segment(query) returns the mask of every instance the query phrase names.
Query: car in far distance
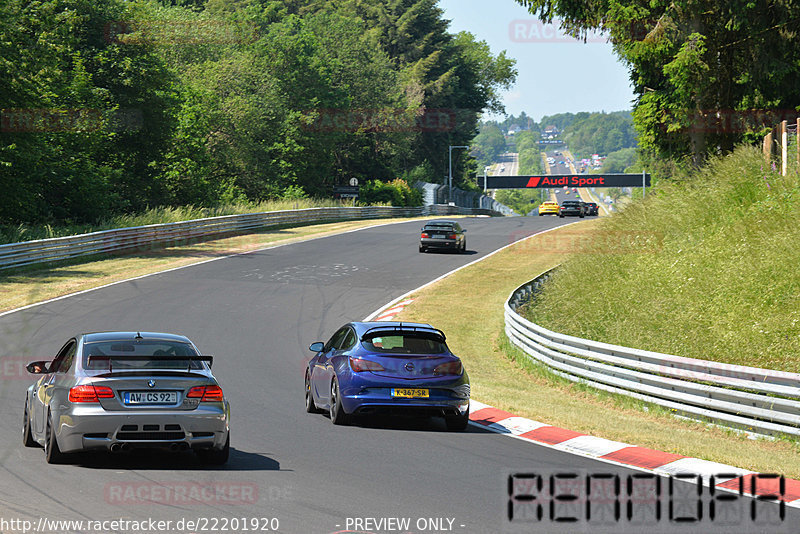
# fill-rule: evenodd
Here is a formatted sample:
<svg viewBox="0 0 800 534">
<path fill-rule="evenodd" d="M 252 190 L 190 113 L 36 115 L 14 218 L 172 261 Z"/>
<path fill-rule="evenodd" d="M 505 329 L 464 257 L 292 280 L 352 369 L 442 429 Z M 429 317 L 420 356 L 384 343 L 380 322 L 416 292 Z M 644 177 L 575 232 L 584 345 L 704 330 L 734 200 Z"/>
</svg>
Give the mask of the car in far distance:
<svg viewBox="0 0 800 534">
<path fill-rule="evenodd" d="M 338 329 L 327 342 L 318 341 L 311 344 L 309 349 L 316 354 L 311 358 L 305 371 L 305 408 L 308 413 L 327 412 L 334 425 L 345 425 L 358 416 L 414 415 L 432 417 L 443 417 L 448 431 L 464 431 L 469 424 L 470 381 L 462 362 L 446 345 L 444 333 L 428 324 L 400 322 L 351 322 Z"/>
<path fill-rule="evenodd" d="M 577 216 L 581 218 L 585 218 L 585 205 L 582 201 L 576 200 L 563 200 L 559 208 L 559 217 L 572 216 Z"/>
<path fill-rule="evenodd" d="M 47 463 L 69 462 L 70 453 L 85 451 L 102 452 L 119 452 L 137 448 L 159 448 L 174 451 L 194 451 L 203 462 L 216 465 L 224 464 L 228 460 L 230 443 L 229 423 L 230 411 L 229 404 L 211 370 L 212 357 L 202 355 L 188 338 L 175 334 L 139 332 L 101 332 L 77 335 L 68 340 L 51 361 L 33 361 L 26 367 L 28 371 L 39 379 L 26 390 L 22 436 L 25 447 L 43 447 Z"/>
<path fill-rule="evenodd" d="M 419 252 L 422 253 L 430 249 L 448 249 L 457 251 L 462 253 L 466 252 L 466 229 L 462 228 L 458 222 L 449 220 L 434 220 L 426 223 L 421 229 L 419 247 Z"/>
<path fill-rule="evenodd" d="M 586 208 L 586 215 L 592 215 L 597 216 L 599 213 L 599 208 L 597 204 L 593 202 L 587 202 L 586 204 L 585 202 Z"/>
<path fill-rule="evenodd" d="M 559 206 L 557 202 L 553 201 L 546 201 L 541 204 L 538 208 L 538 216 L 549 215 L 559 215 Z"/>
</svg>

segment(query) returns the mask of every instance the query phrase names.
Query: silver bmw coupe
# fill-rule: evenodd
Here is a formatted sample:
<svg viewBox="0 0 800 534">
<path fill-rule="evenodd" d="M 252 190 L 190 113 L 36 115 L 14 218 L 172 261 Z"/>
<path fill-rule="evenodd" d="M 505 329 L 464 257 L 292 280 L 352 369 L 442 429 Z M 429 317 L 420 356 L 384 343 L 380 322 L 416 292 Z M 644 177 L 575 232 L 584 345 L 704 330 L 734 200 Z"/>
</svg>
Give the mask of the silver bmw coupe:
<svg viewBox="0 0 800 534">
<path fill-rule="evenodd" d="M 27 365 L 27 371 L 40 377 L 27 389 L 23 417 L 23 444 L 29 447 L 43 446 L 48 464 L 68 461 L 70 453 L 95 450 L 115 452 L 147 447 L 164 448 L 176 451 L 193 449 L 200 459 L 210 464 L 224 464 L 228 459 L 230 442 L 229 421 L 230 413 L 229 404 L 211 371 L 212 357 L 202 355 L 187 337 L 172 334 L 137 332 L 105 332 L 79 335 L 67 341 L 52 361 L 36 361 Z"/>
</svg>

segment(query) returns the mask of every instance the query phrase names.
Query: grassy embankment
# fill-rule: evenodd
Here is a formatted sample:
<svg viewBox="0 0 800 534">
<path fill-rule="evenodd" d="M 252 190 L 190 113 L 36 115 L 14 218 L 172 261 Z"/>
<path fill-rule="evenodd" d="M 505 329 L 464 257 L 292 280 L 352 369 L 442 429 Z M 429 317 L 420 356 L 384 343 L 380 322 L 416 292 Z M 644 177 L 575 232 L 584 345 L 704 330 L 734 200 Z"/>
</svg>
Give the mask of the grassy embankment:
<svg viewBox="0 0 800 534">
<path fill-rule="evenodd" d="M 691 357 L 800 373 L 800 224 L 800 177 L 796 172 L 785 178 L 765 168 L 759 151 L 741 148 L 733 155 L 714 162 L 682 183 L 662 185 L 642 202 L 634 203 L 618 214 L 600 222 L 604 238 L 591 246 L 596 250 L 574 256 L 561 267 L 528 315 L 532 320 L 557 331 L 616 344 Z M 646 254 L 617 254 L 613 253 L 628 242 L 647 240 L 658 245 Z M 583 304 L 580 314 L 562 304 L 580 298 Z"/>
<path fill-rule="evenodd" d="M 675 418 L 665 409 L 569 382 L 532 363 L 504 339 L 502 304 L 514 288 L 559 262 L 564 264 L 531 318 L 549 328 L 588 338 L 680 355 L 793 371 L 800 367 L 800 341 L 797 324 L 800 275 L 796 270 L 800 232 L 796 225 L 799 196 L 797 176 L 784 179 L 762 171 L 759 153 L 746 149 L 709 166 L 692 180 L 698 185 L 664 185 L 642 205 L 635 204 L 613 217 L 588 221 L 533 238 L 459 272 L 414 295 L 415 301 L 400 315 L 400 319 L 430 322 L 448 333 L 448 344 L 463 358 L 472 380 L 475 399 L 535 420 L 610 439 L 765 472 L 775 472 L 800 479 L 800 443 L 788 440 L 753 440 L 733 431 Z M 458 300 L 458 314 L 451 306 Z"/>
</svg>

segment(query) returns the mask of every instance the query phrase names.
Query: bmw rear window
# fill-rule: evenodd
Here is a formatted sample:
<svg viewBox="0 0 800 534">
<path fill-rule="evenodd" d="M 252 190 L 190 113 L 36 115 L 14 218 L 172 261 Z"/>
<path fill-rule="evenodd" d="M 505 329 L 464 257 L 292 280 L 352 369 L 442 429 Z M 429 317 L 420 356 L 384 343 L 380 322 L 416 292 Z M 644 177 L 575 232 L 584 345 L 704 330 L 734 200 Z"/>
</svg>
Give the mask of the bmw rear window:
<svg viewBox="0 0 800 534">
<path fill-rule="evenodd" d="M 385 335 L 367 339 L 362 342 L 362 346 L 369 351 L 379 353 L 412 354 L 440 354 L 448 351 L 442 342 L 430 338 L 411 335 Z"/>
<path fill-rule="evenodd" d="M 160 369 L 203 369 L 203 362 L 181 359 L 181 356 L 198 356 L 191 344 L 164 340 L 144 340 L 135 342 L 129 341 L 113 341 L 91 342 L 84 344 L 83 353 L 83 368 L 89 370 L 106 370 L 110 367 L 114 370 Z M 142 356 L 158 356 L 152 360 L 141 359 Z M 132 360 L 131 356 L 138 357 Z"/>
</svg>

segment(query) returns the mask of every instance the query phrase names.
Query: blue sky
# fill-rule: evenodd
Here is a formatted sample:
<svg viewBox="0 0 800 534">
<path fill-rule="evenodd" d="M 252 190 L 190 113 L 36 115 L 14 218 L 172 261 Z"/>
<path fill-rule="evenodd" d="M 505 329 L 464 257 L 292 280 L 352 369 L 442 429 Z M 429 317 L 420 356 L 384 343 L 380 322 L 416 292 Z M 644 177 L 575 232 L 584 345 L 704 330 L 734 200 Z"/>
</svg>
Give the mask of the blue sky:
<svg viewBox="0 0 800 534">
<path fill-rule="evenodd" d="M 523 110 L 538 121 L 542 116 L 565 112 L 594 111 L 614 111 L 631 109 L 633 96 L 627 70 L 613 53 L 611 46 L 601 36 L 594 37 L 587 43 L 557 36 L 551 27 L 540 24 L 521 6 L 513 0 L 440 0 L 439 5 L 444 11 L 444 17 L 451 20 L 450 32 L 469 31 L 479 39 L 487 42 L 495 55 L 504 49 L 517 63 L 518 75 L 516 85 L 509 91 L 502 94 L 507 113 L 517 115 Z"/>
</svg>

